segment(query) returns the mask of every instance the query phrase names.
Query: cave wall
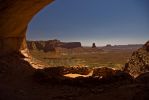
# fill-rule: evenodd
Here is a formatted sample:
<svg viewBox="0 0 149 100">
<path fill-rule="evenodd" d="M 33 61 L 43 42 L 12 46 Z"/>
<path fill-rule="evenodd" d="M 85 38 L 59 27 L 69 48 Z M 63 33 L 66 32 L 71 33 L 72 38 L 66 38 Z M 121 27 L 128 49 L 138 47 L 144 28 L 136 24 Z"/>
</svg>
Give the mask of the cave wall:
<svg viewBox="0 0 149 100">
<path fill-rule="evenodd" d="M 0 0 L 0 56 L 4 56 L 15 52 L 20 52 L 23 50 L 27 50 L 26 39 L 26 32 L 28 24 L 35 14 L 38 12 L 47 5 L 51 3 L 51 2 L 55 0 Z"/>
</svg>

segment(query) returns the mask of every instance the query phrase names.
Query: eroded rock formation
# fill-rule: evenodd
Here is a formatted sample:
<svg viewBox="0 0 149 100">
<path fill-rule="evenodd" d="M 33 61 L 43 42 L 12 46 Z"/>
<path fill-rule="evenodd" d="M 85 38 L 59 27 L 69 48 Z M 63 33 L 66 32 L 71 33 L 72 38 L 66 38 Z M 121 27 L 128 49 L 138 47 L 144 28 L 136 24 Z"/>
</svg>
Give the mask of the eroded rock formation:
<svg viewBox="0 0 149 100">
<path fill-rule="evenodd" d="M 141 76 L 137 78 L 138 84 L 132 84 L 131 81 L 127 84 L 124 82 L 121 84 L 117 80 L 123 81 L 124 77 L 129 80 L 129 75 L 123 73 L 118 73 L 114 74 L 110 80 L 116 79 L 116 83 L 110 82 L 112 81 L 107 80 L 108 84 L 99 84 L 101 81 L 98 83 L 98 79 L 94 79 L 94 77 L 83 78 L 79 77 L 74 80 L 70 79 L 70 80 L 67 79 L 62 82 L 72 84 L 72 86 L 63 85 L 59 80 L 52 84 L 40 84 L 37 82 L 35 82 L 33 76 L 39 79 L 39 77 L 48 79 L 52 73 L 54 76 L 50 82 L 51 83 L 55 78 L 57 73 L 59 75 L 63 69 L 59 69 L 53 68 L 53 70 L 47 70 L 43 69 L 41 73 L 36 73 L 36 71 L 25 59 L 21 54 L 21 52 L 26 52 L 26 45 L 25 34 L 28 23 L 37 12 L 46 5 L 53 1 L 51 0 L 0 0 L 0 27 L 1 25 L 0 32 L 0 56 L 5 56 L 0 58 L 0 100 L 57 100 L 61 99 L 82 100 L 86 99 L 91 100 L 96 100 L 100 98 L 102 100 L 149 100 L 148 93 L 149 87 L 146 83 L 148 79 L 148 73 Z M 143 48 L 134 53 L 131 59 L 128 63 L 129 67 L 125 68 L 133 75 L 133 70 L 137 72 L 145 65 L 148 65 L 148 53 L 149 49 L 148 45 L 149 43 L 146 43 Z M 86 86 L 86 83 L 91 84 L 91 88 L 87 87 L 88 88 L 82 88 L 82 86 Z M 85 73 L 89 71 L 85 69 L 81 69 L 79 73 Z M 112 72 L 114 71 L 110 69 L 104 69 L 105 73 Z M 137 67 L 139 70 L 134 70 L 138 63 L 141 63 L 139 67 Z M 79 70 L 67 70 L 70 72 L 75 72 Z M 103 69 L 99 69 L 99 73 L 101 73 Z M 74 87 L 75 84 L 79 87 Z M 17 51 L 17 54 L 13 53 Z M 35 71 L 36 75 L 33 75 Z M 147 67 L 145 70 L 149 69 Z M 98 74 L 98 70 L 96 73 Z"/>
<path fill-rule="evenodd" d="M 110 77 L 116 73 L 118 71 L 111 68 L 103 67 L 96 67 L 98 68 L 94 68 L 93 76 L 96 77 L 97 76 L 98 77 L 102 76 L 102 79 L 104 77 L 105 78 Z"/>
<path fill-rule="evenodd" d="M 56 51 L 57 46 L 58 47 L 70 49 L 81 47 L 81 43 L 79 42 L 62 42 L 58 40 L 49 40 L 47 41 L 28 41 L 27 44 L 29 49 L 32 50 L 43 50 L 45 52 L 52 51 Z"/>
<path fill-rule="evenodd" d="M 96 44 L 94 42 L 92 45 L 92 48 L 96 48 Z"/>
<path fill-rule="evenodd" d="M 111 44 L 107 44 L 106 47 L 112 47 L 112 45 Z"/>
<path fill-rule="evenodd" d="M 15 52 L 19 52 L 26 49 L 26 31 L 28 24 L 35 14 L 44 7 L 53 1 L 54 0 L 0 0 L 0 28 L 0 56 L 7 55 Z"/>
<path fill-rule="evenodd" d="M 133 53 L 131 57 L 128 62 L 127 64 L 126 62 L 125 69 L 124 70 L 129 73 L 133 76 L 136 77 L 141 74 L 149 71 L 149 40 L 143 47 L 134 52 Z"/>
</svg>

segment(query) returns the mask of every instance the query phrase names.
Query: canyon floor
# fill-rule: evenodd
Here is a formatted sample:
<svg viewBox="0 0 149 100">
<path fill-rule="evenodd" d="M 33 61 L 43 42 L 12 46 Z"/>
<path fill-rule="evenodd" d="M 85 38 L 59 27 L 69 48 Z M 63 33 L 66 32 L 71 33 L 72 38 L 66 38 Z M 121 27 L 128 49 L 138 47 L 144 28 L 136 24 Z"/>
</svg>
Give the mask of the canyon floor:
<svg viewBox="0 0 149 100">
<path fill-rule="evenodd" d="M 127 61 L 128 61 L 133 51 L 137 50 L 137 48 L 132 48 L 134 49 L 128 48 L 121 48 L 117 49 L 116 47 L 112 48 L 95 48 L 87 47 L 83 47 L 81 48 L 67 49 L 57 48 L 57 51 L 59 52 L 45 52 L 37 50 L 30 50 L 30 52 L 33 57 L 46 63 L 50 66 L 52 67 L 57 66 L 81 66 L 96 67 L 100 67 L 98 66 L 105 67 L 110 67 L 120 69 L 122 69 Z"/>
<path fill-rule="evenodd" d="M 148 72 L 144 75 L 134 78 L 128 74 L 123 73 L 119 73 L 106 79 L 100 80 L 96 78 L 90 77 L 90 72 L 88 75 L 89 77 L 85 78 L 82 77 L 74 79 L 72 78 L 67 78 L 64 76 L 60 77 L 56 75 L 59 74 L 59 68 L 54 69 L 56 68 L 53 67 L 54 70 L 46 70 L 51 71 L 47 73 L 46 74 L 44 70 L 39 71 L 35 69 L 26 61 L 17 54 L 14 54 L 7 57 L 1 57 L 0 62 L 1 66 L 0 69 L 0 100 L 149 100 L 149 87 L 148 83 L 149 83 L 148 76 L 149 78 Z M 102 61 L 103 62 L 102 64 L 109 67 L 110 67 L 108 62 L 108 64 L 103 61 L 105 61 L 109 60 L 111 65 L 111 61 L 115 65 L 114 61 L 117 64 L 123 64 L 128 58 L 131 54 L 133 50 L 116 50 L 115 52 L 112 50 L 109 51 L 109 49 L 104 51 L 100 49 L 88 49 L 87 48 L 88 52 L 94 51 L 90 54 L 81 54 L 81 49 L 76 49 L 78 50 L 74 52 L 70 51 L 71 53 L 72 54 L 79 51 L 79 56 L 75 54 L 76 59 L 81 59 L 85 60 L 88 59 L 88 63 L 85 63 L 86 65 L 91 62 L 98 61 L 99 65 Z M 50 59 L 52 58 L 49 57 L 56 57 L 59 59 L 58 56 L 52 53 L 54 55 L 53 56 L 49 53 L 44 53 L 41 51 L 31 51 L 31 54 L 37 59 L 42 60 L 46 62 Z M 53 75 L 55 77 L 50 77 Z M 71 74 L 67 74 L 68 76 Z M 98 66 L 98 63 L 97 65 L 94 66 Z M 91 68 L 94 67 L 93 65 Z M 102 72 L 105 74 L 107 73 Z"/>
<path fill-rule="evenodd" d="M 138 80 L 140 79 L 133 79 L 125 77 L 112 82 L 110 81 L 100 81 L 98 82 L 91 79 L 91 80 L 86 79 L 84 80 L 80 79 L 76 80 L 72 79 L 68 80 L 57 80 L 54 78 L 50 79 L 52 80 L 44 81 L 38 80 L 40 78 L 36 79 L 34 75 L 36 71 L 36 70 L 32 68 L 32 66 L 22 59 L 18 58 L 15 56 L 16 59 L 14 59 L 14 54 L 13 56 L 7 57 L 0 60 L 1 67 L 0 78 L 0 100 L 147 100 L 149 99 L 148 94 L 149 92 L 149 88 L 148 84 L 149 82 L 148 77 L 145 83 L 143 80 L 139 81 Z"/>
</svg>

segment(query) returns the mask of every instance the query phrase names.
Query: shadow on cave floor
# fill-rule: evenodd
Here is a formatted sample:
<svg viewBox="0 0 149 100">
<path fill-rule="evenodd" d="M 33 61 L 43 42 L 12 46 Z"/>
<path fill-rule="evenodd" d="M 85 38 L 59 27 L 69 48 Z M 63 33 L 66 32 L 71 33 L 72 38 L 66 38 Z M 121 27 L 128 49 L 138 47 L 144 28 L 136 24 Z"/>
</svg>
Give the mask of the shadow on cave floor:
<svg viewBox="0 0 149 100">
<path fill-rule="evenodd" d="M 148 81 L 144 81 L 136 82 L 136 80 L 129 76 L 122 74 L 118 74 L 113 76 L 109 78 L 106 78 L 102 80 L 99 80 L 99 78 L 88 77 L 88 78 L 79 77 L 74 79 L 69 78 L 65 78 L 62 76 L 58 74 L 61 70 L 61 66 L 60 68 L 51 68 L 54 70 L 49 69 L 37 70 L 32 67 L 27 61 L 25 61 L 23 57 L 21 59 L 17 54 L 13 54 L 12 56 L 0 58 L 0 90 L 0 100 L 53 100 L 104 100 L 149 100 L 148 94 L 149 92 L 149 88 L 148 84 L 143 84 L 147 82 L 149 83 Z"/>
</svg>

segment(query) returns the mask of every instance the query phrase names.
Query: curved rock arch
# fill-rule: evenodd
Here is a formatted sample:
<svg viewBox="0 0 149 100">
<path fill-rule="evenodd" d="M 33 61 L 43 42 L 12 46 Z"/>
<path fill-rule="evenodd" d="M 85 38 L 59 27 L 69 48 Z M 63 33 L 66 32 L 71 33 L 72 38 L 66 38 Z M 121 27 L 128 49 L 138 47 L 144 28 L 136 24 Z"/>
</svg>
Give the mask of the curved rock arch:
<svg viewBox="0 0 149 100">
<path fill-rule="evenodd" d="M 15 52 L 21 52 L 27 50 L 26 41 L 26 32 L 28 24 L 35 14 L 37 13 L 43 8 L 47 5 L 53 2 L 55 0 L 0 0 L 0 13 L 1 11 L 0 18 L 0 56 L 4 56 Z"/>
</svg>

